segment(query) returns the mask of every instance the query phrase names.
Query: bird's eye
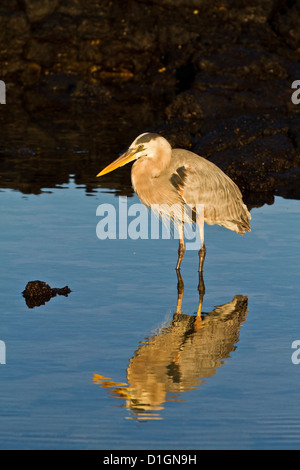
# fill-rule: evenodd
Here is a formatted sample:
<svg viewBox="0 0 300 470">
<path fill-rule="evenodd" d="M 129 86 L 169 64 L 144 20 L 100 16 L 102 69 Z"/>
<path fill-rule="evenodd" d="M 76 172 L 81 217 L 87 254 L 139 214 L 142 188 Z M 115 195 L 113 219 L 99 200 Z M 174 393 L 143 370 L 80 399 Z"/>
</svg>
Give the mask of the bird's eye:
<svg viewBox="0 0 300 470">
<path fill-rule="evenodd" d="M 144 146 L 143 145 L 139 145 L 137 151 L 139 152 L 143 150 L 144 148 Z"/>
</svg>

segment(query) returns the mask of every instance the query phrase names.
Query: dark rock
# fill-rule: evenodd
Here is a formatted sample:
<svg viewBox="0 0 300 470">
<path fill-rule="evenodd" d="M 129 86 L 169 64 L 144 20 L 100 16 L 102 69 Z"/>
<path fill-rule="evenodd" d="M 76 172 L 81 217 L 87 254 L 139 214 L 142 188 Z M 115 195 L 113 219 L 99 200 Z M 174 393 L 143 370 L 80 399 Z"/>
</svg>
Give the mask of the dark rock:
<svg viewBox="0 0 300 470">
<path fill-rule="evenodd" d="M 125 168 L 101 181 L 94 178 L 100 169 L 125 148 L 138 134 L 147 130 L 157 130 L 170 139 L 172 145 L 193 150 L 216 163 L 235 179 L 252 202 L 270 201 L 275 194 L 291 197 L 300 197 L 297 184 L 300 150 L 299 123 L 300 107 L 291 103 L 291 82 L 300 79 L 300 0 L 223 0 L 217 3 L 206 0 L 130 0 L 126 1 L 94 0 L 2 0 L 0 7 L 0 78 L 7 84 L 7 103 L 4 114 L 0 116 L 0 185 L 34 193 L 68 182 L 70 172 L 75 174 L 75 183 L 84 184 L 90 195 L 101 183 L 128 195 L 132 194 L 129 171 Z"/>
<path fill-rule="evenodd" d="M 27 15 L 30 22 L 33 23 L 41 21 L 45 18 L 50 15 L 54 12 L 58 5 L 60 0 L 21 0 L 21 3 L 26 12 Z"/>
<path fill-rule="evenodd" d="M 24 291 L 23 290 L 23 295 L 26 301 L 28 308 L 32 308 L 37 307 L 43 305 L 51 299 L 57 295 L 62 295 L 67 297 L 71 292 L 68 286 L 61 288 L 52 288 L 44 282 L 40 281 L 31 281 L 28 282 Z"/>
<path fill-rule="evenodd" d="M 45 42 L 38 41 L 32 38 L 27 44 L 24 54 L 25 58 L 30 61 L 37 63 L 42 67 L 48 67 L 52 65 L 54 61 L 55 57 L 55 52 L 52 44 Z"/>
<path fill-rule="evenodd" d="M 186 91 L 176 96 L 171 104 L 166 108 L 165 112 L 168 119 L 179 116 L 184 119 L 188 121 L 192 119 L 195 120 L 195 119 L 200 120 L 204 118 L 204 114 L 201 108 L 200 104 L 201 100 L 199 92 Z"/>
<path fill-rule="evenodd" d="M 28 22 L 24 13 L 20 12 L 14 12 L 9 9 L 1 14 L 1 9 L 0 12 L 0 38 L 1 48 L 0 55 L 2 60 L 8 59 L 13 60 L 11 59 L 17 60 L 22 58 L 23 48 L 27 41 L 30 37 L 30 27 Z"/>
<path fill-rule="evenodd" d="M 291 1 L 284 2 L 279 2 L 275 3 L 274 11 L 270 22 L 276 33 L 280 35 L 283 41 L 295 50 L 299 49 L 300 45 L 300 0 L 293 0 Z"/>
</svg>

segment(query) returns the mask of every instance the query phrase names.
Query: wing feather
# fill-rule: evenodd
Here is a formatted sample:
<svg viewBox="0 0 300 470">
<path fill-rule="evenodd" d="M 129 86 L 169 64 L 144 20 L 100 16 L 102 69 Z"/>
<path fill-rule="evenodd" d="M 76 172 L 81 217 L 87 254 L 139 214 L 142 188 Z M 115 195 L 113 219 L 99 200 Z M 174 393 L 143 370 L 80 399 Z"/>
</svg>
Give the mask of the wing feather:
<svg viewBox="0 0 300 470">
<path fill-rule="evenodd" d="M 211 162 L 189 151 L 178 149 L 174 149 L 172 153 L 172 162 L 170 170 L 170 182 L 186 203 L 195 207 L 202 203 L 204 207 L 204 218 L 206 223 L 211 224 L 218 224 L 242 234 L 246 231 L 250 231 L 250 226 L 249 221 L 252 217 L 243 201 L 241 192 L 236 184 L 218 167 Z"/>
</svg>

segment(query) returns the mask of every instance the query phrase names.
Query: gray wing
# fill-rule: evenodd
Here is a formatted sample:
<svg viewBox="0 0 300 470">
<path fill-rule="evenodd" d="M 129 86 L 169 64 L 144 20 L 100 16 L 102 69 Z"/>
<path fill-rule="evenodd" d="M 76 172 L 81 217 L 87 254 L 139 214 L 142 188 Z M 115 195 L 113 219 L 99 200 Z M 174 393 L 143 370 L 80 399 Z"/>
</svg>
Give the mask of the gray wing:
<svg viewBox="0 0 300 470">
<path fill-rule="evenodd" d="M 172 153 L 172 160 L 169 170 L 170 172 L 169 177 L 171 183 L 179 193 L 186 203 L 195 207 L 200 204 L 204 204 L 204 218 L 206 223 L 211 224 L 218 224 L 242 234 L 246 231 L 250 231 L 249 221 L 252 217 L 242 199 L 242 195 L 237 185 L 219 168 L 211 162 L 193 153 L 186 150 L 174 149 Z"/>
</svg>

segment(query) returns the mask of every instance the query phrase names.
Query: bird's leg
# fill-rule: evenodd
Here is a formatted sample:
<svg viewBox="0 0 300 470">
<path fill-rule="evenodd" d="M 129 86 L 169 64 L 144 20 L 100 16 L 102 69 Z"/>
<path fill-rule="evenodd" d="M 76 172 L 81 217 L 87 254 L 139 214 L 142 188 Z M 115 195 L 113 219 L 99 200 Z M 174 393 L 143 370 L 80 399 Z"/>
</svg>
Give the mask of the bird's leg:
<svg viewBox="0 0 300 470">
<path fill-rule="evenodd" d="M 199 252 L 199 272 L 201 272 L 203 271 L 203 267 L 206 254 L 206 249 L 204 241 L 204 219 L 202 222 L 198 221 L 199 228 L 200 230 L 201 248 Z"/>
<path fill-rule="evenodd" d="M 178 258 L 176 269 L 177 270 L 181 269 L 180 268 L 181 262 L 183 258 L 185 252 L 185 248 L 183 230 L 183 222 L 182 224 L 178 226 L 179 238 Z"/>
<path fill-rule="evenodd" d="M 203 267 L 206 254 L 206 249 L 205 245 L 203 245 L 200 250 L 199 253 L 199 272 L 203 272 Z"/>
<path fill-rule="evenodd" d="M 204 297 L 205 293 L 205 286 L 203 276 L 203 271 L 199 271 L 199 282 L 198 286 L 199 296 L 199 303 L 197 313 L 197 317 L 200 317 L 201 320 L 201 314 L 203 302 Z"/>
<path fill-rule="evenodd" d="M 181 313 L 182 299 L 183 299 L 184 285 L 180 272 L 180 270 L 177 270 L 177 277 L 178 281 L 177 288 L 178 296 L 177 300 L 176 313 L 179 314 Z"/>
</svg>

